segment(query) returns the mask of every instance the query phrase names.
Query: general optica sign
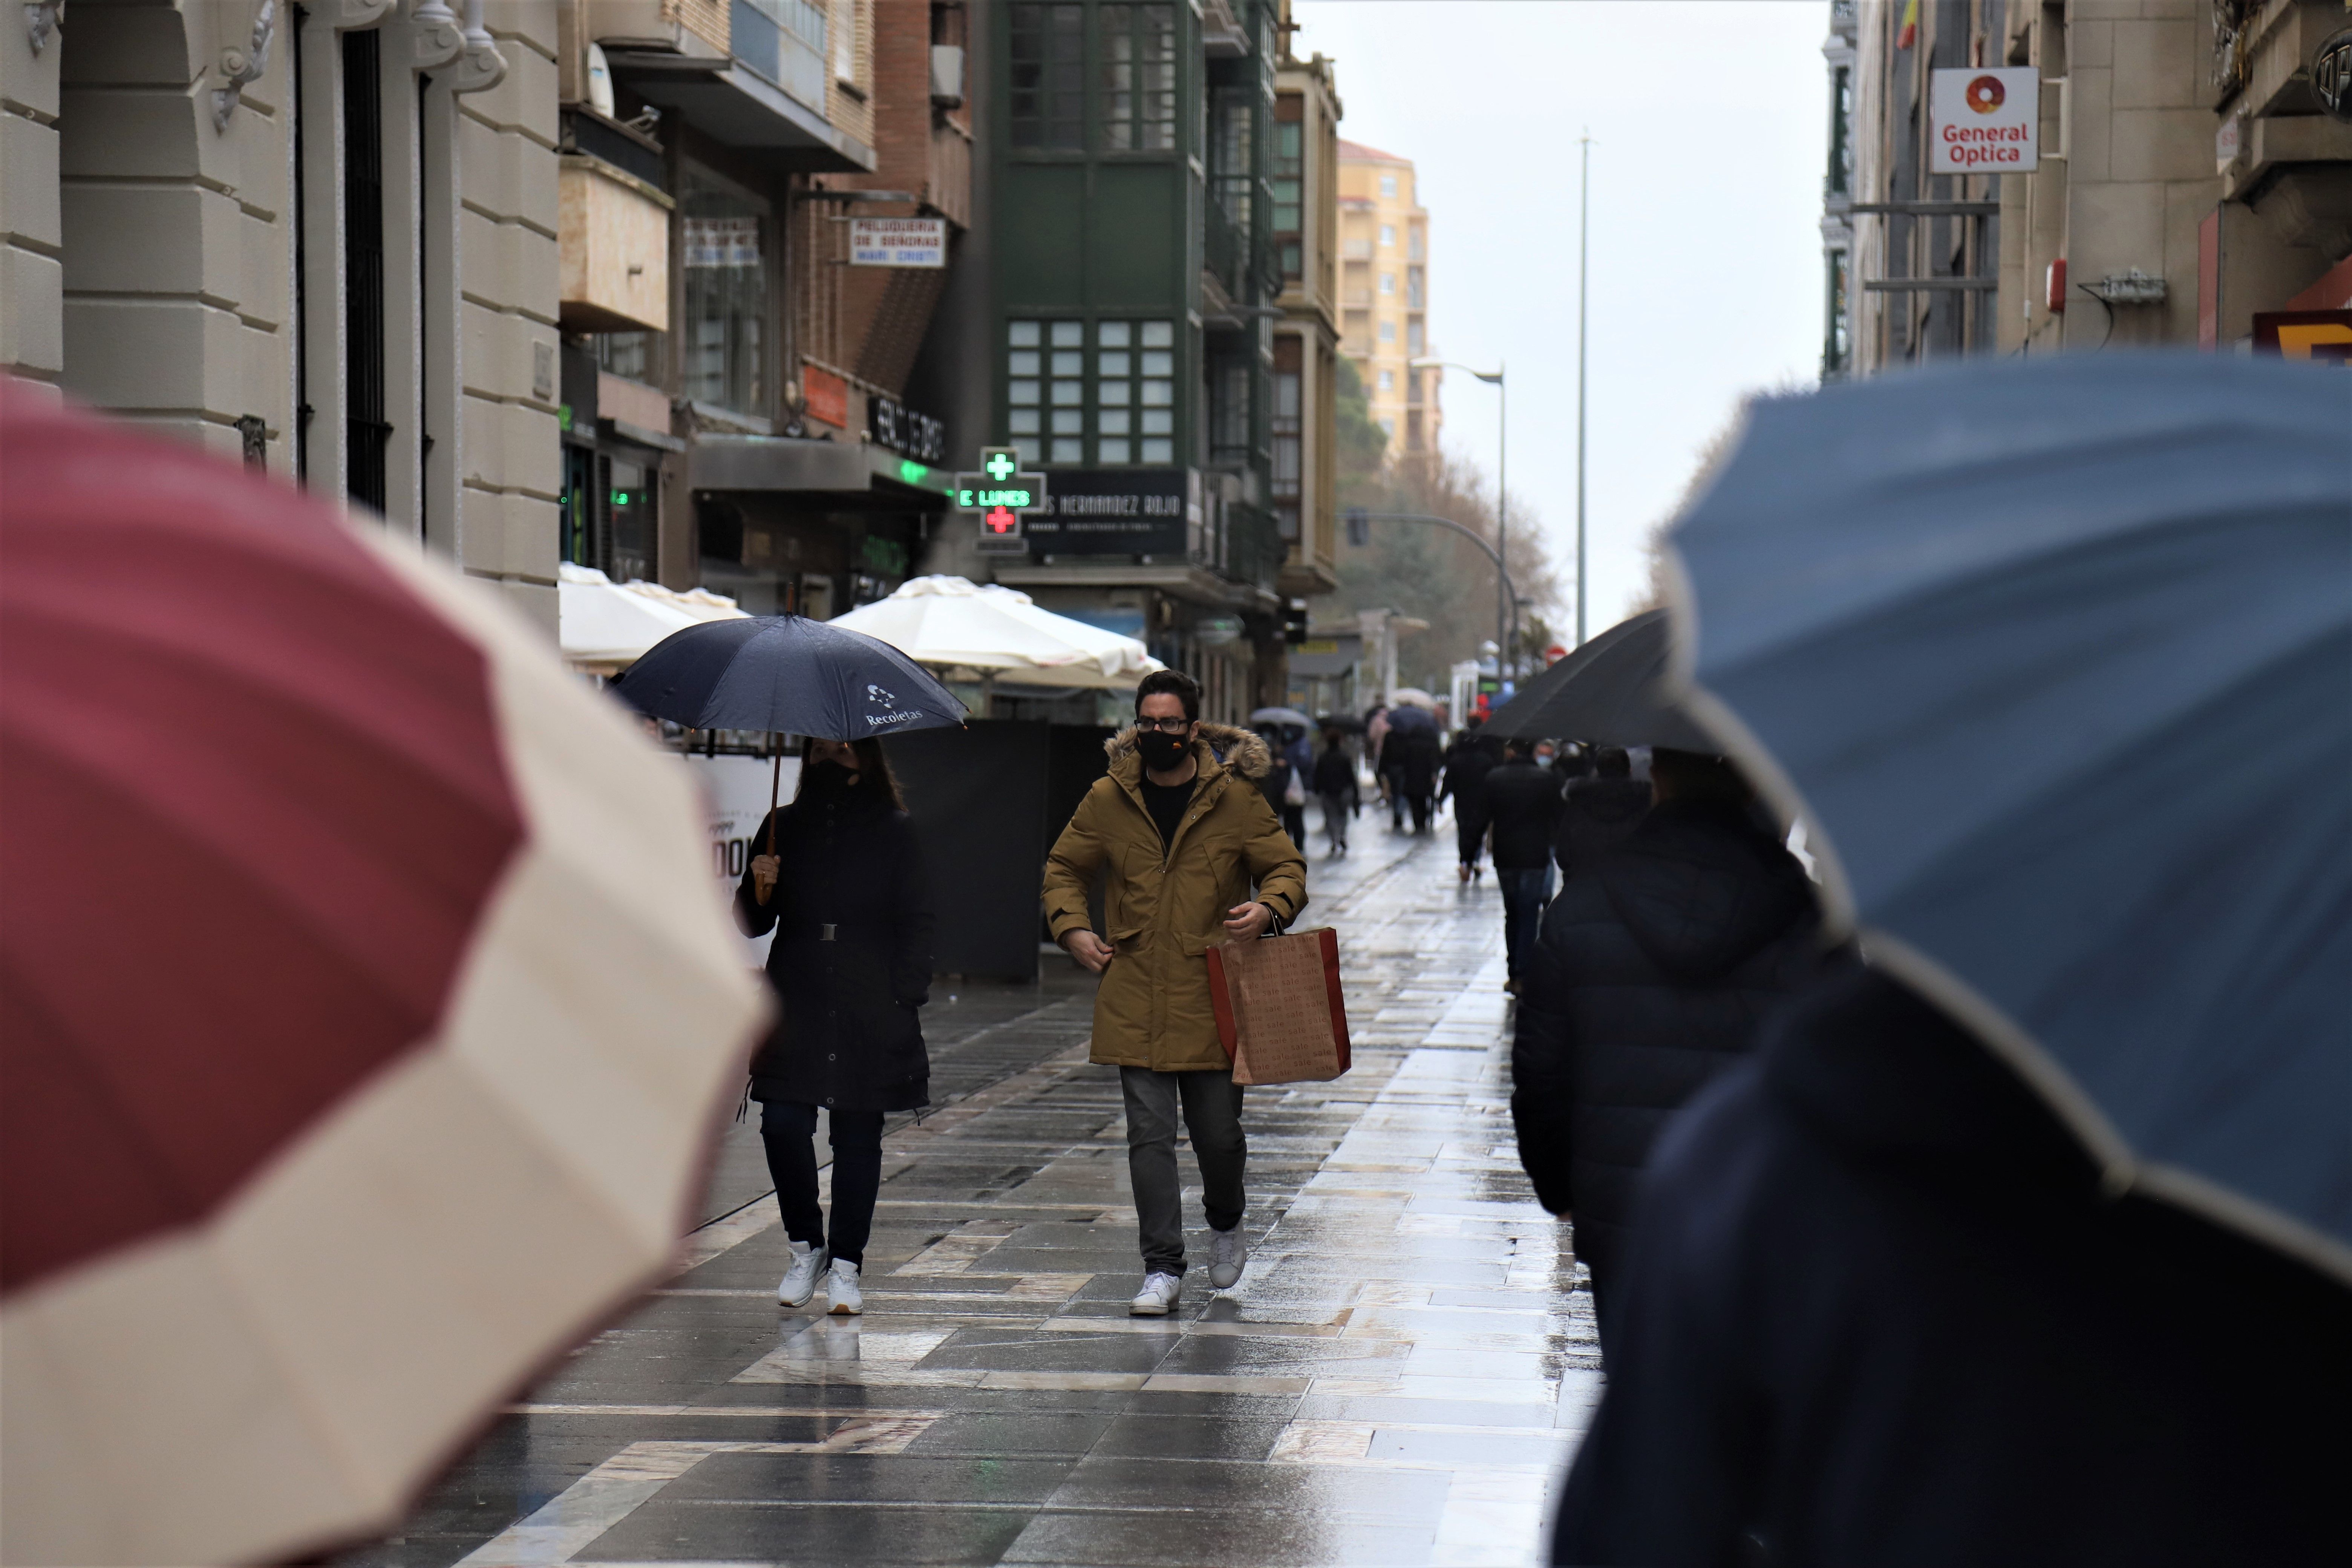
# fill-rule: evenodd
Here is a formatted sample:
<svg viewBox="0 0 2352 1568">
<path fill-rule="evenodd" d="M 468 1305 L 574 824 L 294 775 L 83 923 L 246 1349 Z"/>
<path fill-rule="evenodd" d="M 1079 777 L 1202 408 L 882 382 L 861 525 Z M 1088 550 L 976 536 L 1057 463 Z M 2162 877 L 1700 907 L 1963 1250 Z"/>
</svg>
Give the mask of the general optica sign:
<svg viewBox="0 0 2352 1568">
<path fill-rule="evenodd" d="M 1930 93 L 1931 174 L 2026 173 L 2037 168 L 2040 75 L 2037 67 L 1937 69 L 1932 72 Z"/>
</svg>

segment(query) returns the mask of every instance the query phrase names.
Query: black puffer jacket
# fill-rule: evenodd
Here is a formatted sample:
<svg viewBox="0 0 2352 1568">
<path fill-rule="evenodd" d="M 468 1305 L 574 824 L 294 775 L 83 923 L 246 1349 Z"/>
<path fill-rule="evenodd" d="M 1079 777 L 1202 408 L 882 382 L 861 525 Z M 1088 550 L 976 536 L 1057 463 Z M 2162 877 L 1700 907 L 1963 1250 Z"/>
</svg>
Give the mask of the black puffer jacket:
<svg viewBox="0 0 2352 1568">
<path fill-rule="evenodd" d="M 1814 973 L 1819 963 L 1818 902 L 1799 864 L 1740 807 L 1714 802 L 1670 800 L 1653 807 L 1641 826 L 1590 869 L 1568 881 L 1549 910 L 1523 983 L 1514 1047 L 1512 1106 L 1521 1158 L 1546 1208 L 1574 1215 L 1576 1253 L 1604 1278 L 1621 1253 L 1640 1173 L 1661 1127 L 1712 1078 L 1749 1048 L 1762 1016 Z"/>
<path fill-rule="evenodd" d="M 740 925 L 751 937 L 776 929 L 766 968 L 779 998 L 778 1024 L 751 1063 L 754 1097 L 856 1110 L 900 1110 L 927 1105 L 929 1065 L 917 1009 L 928 1000 L 934 918 L 918 846 L 906 814 L 851 795 L 796 801 L 776 813 L 775 852 L 782 865 L 771 903 L 758 904 L 748 864 L 734 901 Z M 764 827 L 754 849 L 767 849 Z"/>
<path fill-rule="evenodd" d="M 1640 1227 L 1613 1298 L 1608 1389 L 1567 1486 L 1552 1561 L 1578 1564 L 2016 1564 L 2021 1568 L 2322 1563 L 2346 1559 L 2343 1499 L 2352 1457 L 2352 1291 L 2158 1200 L 2105 1197 L 2093 1165 L 2032 1093 L 1982 1047 L 1891 980 L 1862 970 L 1827 979 L 1768 1025 L 1757 1056 L 1713 1086 L 1662 1140 L 1643 1193 Z"/>
<path fill-rule="evenodd" d="M 1493 827 L 1493 861 L 1498 871 L 1539 870 L 1547 865 L 1561 807 L 1560 781 L 1555 772 L 1526 759 L 1506 761 L 1494 768 L 1484 777 L 1486 814 Z"/>
<path fill-rule="evenodd" d="M 1602 856 L 1638 826 L 1651 806 L 1651 785 L 1630 778 L 1590 777 L 1569 784 L 1553 854 L 1565 879 L 1576 876 L 1580 868 L 1596 868 Z"/>
</svg>

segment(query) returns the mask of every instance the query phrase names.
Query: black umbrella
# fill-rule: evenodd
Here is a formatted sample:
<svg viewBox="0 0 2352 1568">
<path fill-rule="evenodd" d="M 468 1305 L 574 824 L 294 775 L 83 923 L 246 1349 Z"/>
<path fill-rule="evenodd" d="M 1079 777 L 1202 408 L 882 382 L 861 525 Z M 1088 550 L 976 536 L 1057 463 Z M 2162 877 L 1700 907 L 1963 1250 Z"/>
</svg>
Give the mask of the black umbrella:
<svg viewBox="0 0 2352 1568">
<path fill-rule="evenodd" d="M 781 731 L 837 741 L 851 741 L 963 723 L 967 711 L 961 703 L 901 651 L 870 636 L 795 615 L 714 621 L 681 629 L 649 649 L 613 687 L 639 711 L 691 728 Z M 769 850 L 773 848 L 773 818 L 781 779 L 781 748 L 772 775 Z"/>
<path fill-rule="evenodd" d="M 1720 746 L 1661 694 L 1661 679 L 1667 671 L 1671 647 L 1666 610 L 1646 611 L 1606 629 L 1534 678 L 1488 721 L 1482 732 L 1504 738 L 1571 739 L 1622 747 L 1654 746 L 1706 752 L 1719 752 Z"/>
<path fill-rule="evenodd" d="M 1347 714 L 1328 714 L 1316 721 L 1318 727 L 1326 731 L 1335 731 L 1349 734 L 1360 734 L 1366 731 L 1366 724 L 1361 719 Z"/>
<path fill-rule="evenodd" d="M 614 690 L 642 712 L 690 728 L 779 731 L 848 742 L 964 722 L 968 710 L 939 682 L 899 650 L 872 637 L 796 615 L 710 622 L 680 629 L 654 647 L 614 683 Z"/>
</svg>

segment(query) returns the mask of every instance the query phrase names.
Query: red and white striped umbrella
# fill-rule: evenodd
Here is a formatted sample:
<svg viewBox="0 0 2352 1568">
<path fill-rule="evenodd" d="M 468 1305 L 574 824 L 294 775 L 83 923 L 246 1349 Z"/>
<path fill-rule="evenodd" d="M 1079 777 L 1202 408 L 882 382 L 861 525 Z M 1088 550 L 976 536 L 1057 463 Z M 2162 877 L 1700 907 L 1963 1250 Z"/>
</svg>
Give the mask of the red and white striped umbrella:
<svg viewBox="0 0 2352 1568">
<path fill-rule="evenodd" d="M 763 1005 L 709 887 L 702 825 L 688 778 L 493 595 L 280 485 L 0 384 L 0 1555 L 12 1563 L 216 1563 L 284 1558 L 384 1528 L 510 1391 L 665 1271 Z"/>
</svg>

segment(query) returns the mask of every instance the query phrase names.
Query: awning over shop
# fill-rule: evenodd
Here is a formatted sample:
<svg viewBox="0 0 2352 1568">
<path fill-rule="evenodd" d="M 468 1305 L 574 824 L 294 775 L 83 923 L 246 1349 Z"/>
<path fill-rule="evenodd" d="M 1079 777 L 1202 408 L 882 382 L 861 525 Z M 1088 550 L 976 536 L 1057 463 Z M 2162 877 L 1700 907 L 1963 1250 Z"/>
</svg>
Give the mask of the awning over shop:
<svg viewBox="0 0 2352 1568">
<path fill-rule="evenodd" d="M 868 491 L 879 486 L 896 486 L 944 499 L 951 488 L 952 475 L 870 443 L 779 437 L 703 434 L 696 437 L 688 450 L 688 485 L 695 490 L 813 491 Z"/>
<path fill-rule="evenodd" d="M 733 600 L 698 589 L 682 593 L 640 580 L 616 585 L 601 571 L 566 562 L 559 567 L 560 643 L 564 658 L 578 668 L 606 675 L 627 668 L 653 646 L 677 630 L 706 621 L 744 616 Z"/>
<path fill-rule="evenodd" d="M 1040 608 L 1026 595 L 994 585 L 976 585 L 962 577 L 940 575 L 913 578 L 889 597 L 850 611 L 834 623 L 880 638 L 927 666 L 979 670 L 1019 685 L 1131 691 L 1144 674 L 1163 668 L 1139 641 Z"/>
</svg>

